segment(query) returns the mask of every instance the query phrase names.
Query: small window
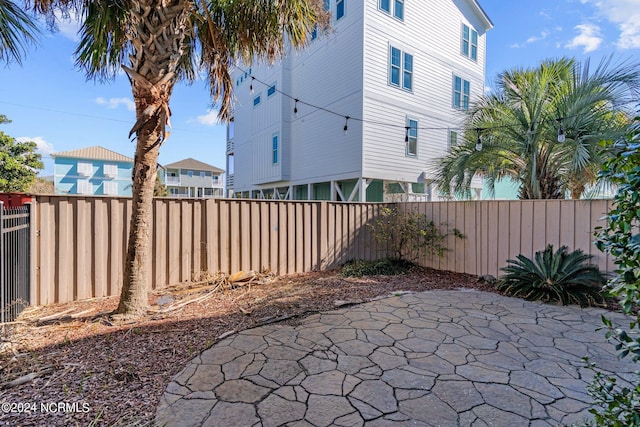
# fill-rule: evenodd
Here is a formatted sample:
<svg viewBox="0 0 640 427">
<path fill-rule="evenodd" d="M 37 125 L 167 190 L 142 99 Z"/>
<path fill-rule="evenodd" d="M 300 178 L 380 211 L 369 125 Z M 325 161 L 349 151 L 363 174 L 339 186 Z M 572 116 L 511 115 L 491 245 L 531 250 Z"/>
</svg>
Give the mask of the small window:
<svg viewBox="0 0 640 427">
<path fill-rule="evenodd" d="M 103 182 L 103 191 L 104 195 L 117 195 L 118 193 L 118 184 L 115 182 L 106 181 L 108 182 Z"/>
<path fill-rule="evenodd" d="M 92 184 L 88 181 L 90 180 L 78 180 L 77 183 L 77 193 L 80 194 L 91 194 L 93 193 L 93 189 Z"/>
<path fill-rule="evenodd" d="M 412 86 L 413 64 L 413 56 L 409 54 L 405 53 L 404 56 L 403 71 L 404 69 L 403 80 L 403 88 L 407 90 L 412 90 Z"/>
<path fill-rule="evenodd" d="M 394 17 L 399 18 L 397 19 L 403 20 L 404 18 L 404 0 L 395 0 L 394 11 Z"/>
<path fill-rule="evenodd" d="M 272 138 L 272 164 L 276 166 L 279 162 L 279 145 L 278 134 L 274 134 Z"/>
<path fill-rule="evenodd" d="M 311 33 L 311 40 L 315 40 L 317 38 L 318 34 L 317 24 L 315 24 L 313 29 Z"/>
<path fill-rule="evenodd" d="M 461 54 L 473 60 L 477 60 L 478 40 L 478 33 L 467 25 L 462 24 L 461 49 Z"/>
<path fill-rule="evenodd" d="M 324 8 L 327 12 L 328 11 L 330 10 L 330 6 L 331 0 L 324 0 Z"/>
<path fill-rule="evenodd" d="M 451 148 L 457 145 L 457 141 L 458 135 L 457 131 L 450 130 L 449 133 L 448 143 L 448 147 Z"/>
<path fill-rule="evenodd" d="M 189 177 L 193 177 L 193 171 L 189 170 L 188 172 L 187 170 L 187 176 Z"/>
<path fill-rule="evenodd" d="M 78 162 L 77 165 L 77 169 L 78 175 L 88 177 L 92 175 L 93 173 L 93 167 L 92 163 L 88 162 Z"/>
<path fill-rule="evenodd" d="M 261 102 L 261 95 L 258 95 L 254 97 L 253 102 L 254 107 L 257 107 Z"/>
<path fill-rule="evenodd" d="M 110 178 L 115 178 L 117 177 L 118 169 L 116 164 L 104 164 L 103 169 L 104 176 Z"/>
<path fill-rule="evenodd" d="M 391 5 L 390 1 L 392 0 L 379 0 L 379 8 L 384 11 L 388 13 L 392 12 L 391 11 Z"/>
<path fill-rule="evenodd" d="M 201 178 L 205 178 L 206 176 L 206 172 L 204 171 L 200 171 L 199 175 L 200 175 Z"/>
<path fill-rule="evenodd" d="M 470 82 L 459 77 L 454 75 L 453 101 L 453 107 L 466 110 L 469 108 L 470 86 Z"/>
<path fill-rule="evenodd" d="M 276 85 L 275 83 L 267 89 L 267 96 L 269 97 L 273 96 L 276 92 Z"/>
<path fill-rule="evenodd" d="M 406 155 L 414 157 L 417 156 L 417 151 L 418 129 L 418 121 L 411 119 L 407 119 L 406 126 L 407 126 L 406 133 L 407 138 L 406 139 Z"/>
<path fill-rule="evenodd" d="M 336 0 L 336 20 L 340 20 L 345 14 L 345 0 Z"/>
<path fill-rule="evenodd" d="M 390 83 L 393 85 L 400 86 L 400 76 L 401 56 L 401 52 L 398 48 L 391 47 L 390 72 Z"/>
<path fill-rule="evenodd" d="M 390 47 L 389 79 L 389 83 L 394 86 L 397 86 L 409 91 L 412 91 L 413 87 L 413 56 L 394 47 Z"/>
</svg>

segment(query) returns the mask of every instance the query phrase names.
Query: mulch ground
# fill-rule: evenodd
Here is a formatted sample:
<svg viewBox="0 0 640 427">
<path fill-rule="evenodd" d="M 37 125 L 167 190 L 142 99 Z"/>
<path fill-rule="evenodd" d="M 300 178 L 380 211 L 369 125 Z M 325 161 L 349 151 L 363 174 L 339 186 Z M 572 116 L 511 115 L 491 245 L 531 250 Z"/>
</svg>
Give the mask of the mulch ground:
<svg viewBox="0 0 640 427">
<path fill-rule="evenodd" d="M 116 297 L 27 309 L 15 323 L 0 328 L 0 405 L 0 425 L 41 426 L 105 425 L 112 426 L 148 425 L 152 423 L 159 400 L 171 378 L 180 371 L 189 360 L 228 333 L 276 321 L 295 323 L 300 317 L 319 311 L 330 310 L 342 305 L 363 302 L 399 291 L 470 288 L 493 292 L 495 287 L 469 275 L 424 269 L 406 275 L 345 278 L 334 271 L 308 273 L 278 277 L 262 274 L 241 278 L 230 285 L 227 278 L 211 277 L 196 283 L 183 284 L 150 294 L 151 311 L 148 316 L 135 322 L 117 320 L 110 314 L 118 306 Z"/>
</svg>

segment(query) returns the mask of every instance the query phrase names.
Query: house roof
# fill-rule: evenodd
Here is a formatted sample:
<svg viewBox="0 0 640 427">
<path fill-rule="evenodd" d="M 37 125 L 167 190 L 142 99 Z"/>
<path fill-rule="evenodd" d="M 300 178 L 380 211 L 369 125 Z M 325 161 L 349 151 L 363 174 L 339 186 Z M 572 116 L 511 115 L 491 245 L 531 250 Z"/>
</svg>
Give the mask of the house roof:
<svg viewBox="0 0 640 427">
<path fill-rule="evenodd" d="M 133 163 L 134 159 L 100 146 L 94 146 L 85 148 L 55 153 L 53 153 L 51 157 L 78 158 L 83 159 L 102 160 L 124 162 Z"/>
<path fill-rule="evenodd" d="M 220 174 L 225 171 L 214 166 L 199 161 L 192 158 L 188 158 L 171 164 L 164 165 L 165 168 L 176 169 L 184 169 L 209 171 Z"/>
<path fill-rule="evenodd" d="M 491 20 L 477 0 L 467 0 L 467 2 L 476 13 L 479 17 L 484 25 L 486 31 L 491 29 L 495 26 Z"/>
</svg>

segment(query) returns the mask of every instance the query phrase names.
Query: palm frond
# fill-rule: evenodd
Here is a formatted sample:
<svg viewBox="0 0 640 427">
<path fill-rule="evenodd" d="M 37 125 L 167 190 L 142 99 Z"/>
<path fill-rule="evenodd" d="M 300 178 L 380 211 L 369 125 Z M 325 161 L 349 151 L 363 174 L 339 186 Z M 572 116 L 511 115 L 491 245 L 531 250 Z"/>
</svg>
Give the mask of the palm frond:
<svg viewBox="0 0 640 427">
<path fill-rule="evenodd" d="M 8 62 L 15 61 L 21 65 L 23 56 L 26 54 L 27 46 L 37 42 L 40 31 L 34 20 L 24 11 L 11 0 L 0 0 L 0 62 Z"/>
</svg>

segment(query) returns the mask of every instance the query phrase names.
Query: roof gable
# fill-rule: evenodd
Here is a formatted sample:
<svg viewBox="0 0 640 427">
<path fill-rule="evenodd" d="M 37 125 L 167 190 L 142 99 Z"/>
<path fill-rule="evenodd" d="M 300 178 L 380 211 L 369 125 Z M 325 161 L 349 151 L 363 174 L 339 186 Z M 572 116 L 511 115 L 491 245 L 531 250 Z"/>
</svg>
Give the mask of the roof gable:
<svg viewBox="0 0 640 427">
<path fill-rule="evenodd" d="M 465 0 L 467 3 L 476 14 L 484 26 L 486 32 L 494 27 L 493 23 L 488 16 L 477 0 Z"/>
<path fill-rule="evenodd" d="M 219 174 L 225 171 L 214 166 L 199 161 L 192 158 L 188 158 L 183 160 L 176 162 L 170 164 L 164 165 L 164 168 L 175 169 L 182 169 L 197 170 L 210 171 Z"/>
<path fill-rule="evenodd" d="M 72 158 L 98 160 L 133 163 L 135 161 L 131 158 L 100 146 L 94 146 L 85 148 L 55 153 L 51 154 L 53 158 Z"/>
</svg>

